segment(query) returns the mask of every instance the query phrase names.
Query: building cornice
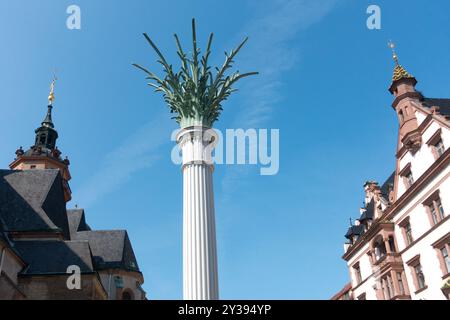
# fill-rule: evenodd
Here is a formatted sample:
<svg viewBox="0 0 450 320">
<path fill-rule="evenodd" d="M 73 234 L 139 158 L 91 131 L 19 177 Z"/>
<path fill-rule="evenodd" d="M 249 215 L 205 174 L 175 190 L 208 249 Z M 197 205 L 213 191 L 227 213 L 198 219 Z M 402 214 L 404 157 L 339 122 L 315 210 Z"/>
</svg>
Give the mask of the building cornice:
<svg viewBox="0 0 450 320">
<path fill-rule="evenodd" d="M 392 104 L 392 107 L 395 109 L 397 105 L 398 105 L 400 101 L 406 98 L 415 98 L 419 100 L 423 99 L 423 95 L 420 93 L 416 91 L 414 92 L 407 92 L 403 94 L 396 97 Z"/>
</svg>

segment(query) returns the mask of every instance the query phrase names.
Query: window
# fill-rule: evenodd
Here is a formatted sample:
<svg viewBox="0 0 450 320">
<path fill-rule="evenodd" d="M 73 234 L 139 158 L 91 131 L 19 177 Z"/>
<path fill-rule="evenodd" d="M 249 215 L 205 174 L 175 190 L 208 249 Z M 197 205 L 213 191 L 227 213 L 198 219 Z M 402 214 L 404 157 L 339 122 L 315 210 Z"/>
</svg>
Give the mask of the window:
<svg viewBox="0 0 450 320">
<path fill-rule="evenodd" d="M 416 256 L 409 260 L 406 264 L 409 265 L 413 279 L 415 287 L 417 293 L 427 288 L 425 277 L 420 260 L 420 255 L 416 255 Z"/>
<path fill-rule="evenodd" d="M 393 298 L 394 296 L 393 284 L 391 275 L 388 274 L 387 276 L 382 279 L 381 284 L 382 290 L 384 297 L 385 300 L 389 300 Z"/>
<path fill-rule="evenodd" d="M 133 298 L 132 293 L 128 291 L 124 291 L 122 294 L 122 300 L 133 300 Z"/>
<path fill-rule="evenodd" d="M 354 265 L 353 268 L 356 281 L 357 284 L 360 284 L 362 281 L 362 277 L 359 263 L 358 263 Z"/>
<path fill-rule="evenodd" d="M 404 118 L 404 115 L 402 110 L 400 110 L 398 114 L 399 116 L 400 122 L 403 122 Z"/>
<path fill-rule="evenodd" d="M 411 185 L 414 183 L 414 179 L 411 171 L 409 171 L 406 175 L 405 177 L 407 182 L 407 187 L 413 186 Z"/>
<path fill-rule="evenodd" d="M 410 245 L 414 240 L 412 234 L 412 230 L 411 225 L 409 221 L 407 221 L 403 227 L 403 229 L 406 245 Z"/>
<path fill-rule="evenodd" d="M 359 297 L 358 295 L 358 300 L 366 300 L 366 294 L 365 293 L 361 294 Z"/>
<path fill-rule="evenodd" d="M 36 169 L 36 165 L 30 165 L 30 169 Z"/>
<path fill-rule="evenodd" d="M 430 148 L 436 160 L 437 159 L 445 152 L 445 145 L 444 147 L 443 141 L 441 137 L 441 129 L 438 129 L 432 136 L 428 141 L 427 144 Z"/>
<path fill-rule="evenodd" d="M 440 249 L 441 256 L 443 261 L 444 261 L 445 271 L 446 269 L 447 273 L 450 273 L 450 260 L 448 252 L 449 251 L 447 246 L 444 246 L 444 247 Z"/>
<path fill-rule="evenodd" d="M 425 288 L 425 279 L 422 268 L 421 264 L 420 263 L 415 266 L 414 267 L 415 276 L 417 280 L 417 282 L 418 288 L 416 289 L 421 289 Z"/>
<path fill-rule="evenodd" d="M 389 246 L 391 252 L 396 252 L 396 250 L 395 241 L 393 236 L 389 236 L 388 240 Z"/>
<path fill-rule="evenodd" d="M 441 200 L 439 196 L 439 190 L 435 192 L 423 203 L 427 208 L 429 215 L 430 222 L 432 226 L 435 225 L 440 222 L 445 218 L 444 208 L 443 208 Z"/>
<path fill-rule="evenodd" d="M 442 139 L 439 139 L 437 143 L 435 144 L 434 145 L 434 149 L 438 158 L 439 157 L 445 152 L 445 147 L 443 143 Z"/>
<path fill-rule="evenodd" d="M 403 177 L 403 181 L 405 185 L 406 188 L 408 188 L 412 186 L 414 182 L 414 180 L 411 168 L 411 163 L 408 163 L 399 173 L 400 176 Z"/>
<path fill-rule="evenodd" d="M 399 294 L 401 295 L 405 295 L 405 290 L 403 282 L 402 273 L 403 272 L 397 272 L 397 279 L 399 290 Z"/>
<path fill-rule="evenodd" d="M 436 250 L 443 276 L 443 278 L 448 277 L 450 274 L 450 259 L 449 255 L 450 251 L 450 232 L 449 232 L 442 238 L 433 244 L 432 245 Z"/>
<path fill-rule="evenodd" d="M 379 235 L 375 240 L 373 245 L 375 256 L 375 260 L 377 261 L 384 257 L 386 254 L 386 248 L 385 244 L 381 235 Z"/>
</svg>

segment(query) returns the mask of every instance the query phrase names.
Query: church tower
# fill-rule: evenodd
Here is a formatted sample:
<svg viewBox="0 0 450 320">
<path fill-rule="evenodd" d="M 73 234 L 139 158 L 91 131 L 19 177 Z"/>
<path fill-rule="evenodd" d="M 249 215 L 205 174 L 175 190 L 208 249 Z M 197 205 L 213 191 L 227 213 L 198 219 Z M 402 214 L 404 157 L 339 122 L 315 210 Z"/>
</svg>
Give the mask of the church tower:
<svg viewBox="0 0 450 320">
<path fill-rule="evenodd" d="M 52 111 L 55 98 L 54 94 L 55 78 L 52 82 L 50 88 L 50 93 L 48 97 L 48 102 L 47 113 L 40 127 L 35 130 L 35 143 L 26 151 L 24 151 L 21 146 L 16 152 L 16 157 L 13 162 L 9 165 L 11 169 L 16 170 L 50 169 L 59 169 L 62 177 L 65 201 L 68 202 L 71 198 L 71 191 L 68 183 L 71 178 L 69 170 L 69 165 L 70 163 L 67 157 L 64 159 L 61 158 L 61 153 L 56 144 L 58 133 L 55 129 L 52 119 Z"/>
</svg>

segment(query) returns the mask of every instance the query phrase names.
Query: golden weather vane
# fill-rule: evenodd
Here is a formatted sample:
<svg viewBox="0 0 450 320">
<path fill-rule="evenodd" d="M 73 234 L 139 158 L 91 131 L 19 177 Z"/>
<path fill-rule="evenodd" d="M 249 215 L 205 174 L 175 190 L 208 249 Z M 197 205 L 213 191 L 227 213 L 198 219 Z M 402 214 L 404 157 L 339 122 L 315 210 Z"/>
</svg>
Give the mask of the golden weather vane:
<svg viewBox="0 0 450 320">
<path fill-rule="evenodd" d="M 50 85 L 50 92 L 48 97 L 49 105 L 53 105 L 52 104 L 55 99 L 54 91 L 55 85 L 57 78 L 55 74 L 54 73 L 53 79 Z"/>
<path fill-rule="evenodd" d="M 395 50 L 395 43 L 391 40 L 389 40 L 388 45 L 391 49 L 392 51 L 392 55 L 394 60 L 397 66 L 399 64 L 398 61 L 398 56 Z"/>
</svg>

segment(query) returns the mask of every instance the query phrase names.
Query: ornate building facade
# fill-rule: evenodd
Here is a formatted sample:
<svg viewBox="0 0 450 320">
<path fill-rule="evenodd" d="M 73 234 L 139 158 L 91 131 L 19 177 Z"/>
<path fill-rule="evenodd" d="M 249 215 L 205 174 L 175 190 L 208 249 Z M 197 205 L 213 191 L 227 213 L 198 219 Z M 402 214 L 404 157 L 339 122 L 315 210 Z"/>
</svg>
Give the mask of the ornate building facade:
<svg viewBox="0 0 450 320">
<path fill-rule="evenodd" d="M 395 170 L 381 186 L 376 181 L 367 181 L 364 186 L 365 196 L 364 207 L 360 209 L 360 215 L 347 231 L 344 258 L 347 263 L 351 281 L 331 299 L 338 300 L 387 300 L 426 299 L 441 300 L 450 298 L 450 147 L 450 99 L 442 99 L 428 98 L 416 89 L 417 80 L 398 63 L 397 56 L 393 50 L 395 65 L 392 81 L 389 91 L 393 96 L 392 107 L 397 114 L 399 125 Z"/>
<path fill-rule="evenodd" d="M 52 120 L 52 112 L 54 96 L 52 82 L 47 114 L 40 127 L 34 131 L 36 135 L 34 144 L 27 150 L 20 148 L 16 151 L 16 157 L 7 170 L 0 170 L 0 299 L 111 299 L 139 300 L 147 298 L 141 286 L 144 280 L 136 260 L 131 243 L 125 230 L 92 230 L 87 223 L 84 210 L 79 208 L 68 210 L 65 205 L 71 198 L 69 160 L 61 158 L 61 154 L 56 145 L 58 135 Z M 78 286 L 75 274 L 79 275 Z"/>
</svg>

